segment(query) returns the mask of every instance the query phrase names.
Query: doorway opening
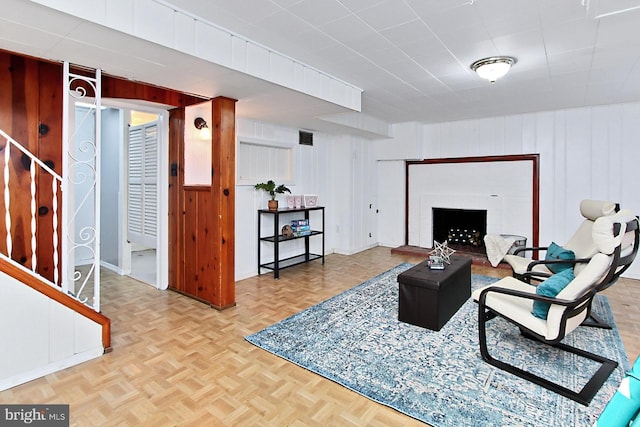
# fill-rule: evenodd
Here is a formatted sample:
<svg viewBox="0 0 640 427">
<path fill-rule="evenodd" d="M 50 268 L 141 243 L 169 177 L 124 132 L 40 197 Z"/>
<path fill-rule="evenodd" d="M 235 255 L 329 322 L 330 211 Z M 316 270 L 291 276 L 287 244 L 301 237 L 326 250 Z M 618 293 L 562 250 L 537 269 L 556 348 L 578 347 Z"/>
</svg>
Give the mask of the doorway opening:
<svg viewBox="0 0 640 427">
<path fill-rule="evenodd" d="M 103 141 L 101 149 L 102 180 L 101 203 L 102 208 L 101 265 L 121 275 L 127 275 L 159 289 L 166 289 L 168 285 L 168 199 L 166 191 L 168 187 L 168 113 L 166 109 L 132 101 L 102 100 L 106 108 L 102 115 Z"/>
</svg>

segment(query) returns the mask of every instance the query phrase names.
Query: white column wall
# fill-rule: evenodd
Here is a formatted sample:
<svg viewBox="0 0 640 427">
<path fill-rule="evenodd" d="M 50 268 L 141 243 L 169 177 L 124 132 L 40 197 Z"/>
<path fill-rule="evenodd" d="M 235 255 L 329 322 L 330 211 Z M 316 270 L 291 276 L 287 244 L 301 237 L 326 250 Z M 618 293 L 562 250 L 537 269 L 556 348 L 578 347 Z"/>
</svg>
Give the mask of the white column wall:
<svg viewBox="0 0 640 427">
<path fill-rule="evenodd" d="M 392 161 L 378 161 L 376 165 L 377 183 L 377 198 L 379 211 L 377 225 L 377 236 L 379 244 L 384 246 L 393 247 L 404 245 L 405 241 L 405 201 L 406 197 L 405 190 L 405 163 L 402 159 Z"/>
<path fill-rule="evenodd" d="M 331 167 L 327 172 L 332 175 L 333 191 L 335 195 L 336 234 L 336 243 L 334 247 L 334 252 L 349 255 L 377 245 L 376 208 L 376 178 L 371 148 L 371 141 L 358 137 L 344 135 L 338 137 L 334 136 L 334 154 Z"/>
<path fill-rule="evenodd" d="M 375 141 L 377 160 L 396 160 L 387 155 L 395 143 L 407 158 L 436 158 L 540 153 L 540 244 L 556 241 L 561 244 L 571 236 L 581 220 L 578 207 L 581 200 L 587 198 L 615 201 L 640 215 L 640 199 L 637 187 L 638 179 L 637 163 L 640 158 L 640 102 L 562 110 L 426 125 L 419 149 L 411 139 Z M 382 179 L 392 180 L 404 190 L 404 164 L 395 168 L 383 161 L 378 161 L 378 201 L 386 216 L 385 222 L 404 223 L 404 205 L 398 210 L 399 197 L 385 188 Z M 378 230 L 379 242 L 392 246 L 404 243 L 404 232 L 399 239 L 396 227 L 380 224 Z M 640 278 L 640 260 L 628 270 L 627 277 Z M 421 138 L 420 132 L 416 132 L 416 138 Z"/>
</svg>

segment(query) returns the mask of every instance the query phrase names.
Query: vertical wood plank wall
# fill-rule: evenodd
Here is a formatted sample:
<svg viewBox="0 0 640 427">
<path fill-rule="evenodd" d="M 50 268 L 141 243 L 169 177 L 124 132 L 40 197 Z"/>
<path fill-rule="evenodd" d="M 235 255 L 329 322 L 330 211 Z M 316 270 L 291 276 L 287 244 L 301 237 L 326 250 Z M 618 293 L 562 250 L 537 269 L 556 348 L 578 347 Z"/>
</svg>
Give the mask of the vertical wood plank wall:
<svg viewBox="0 0 640 427">
<path fill-rule="evenodd" d="M 40 78 L 38 85 L 40 93 L 39 102 L 39 122 L 34 127 L 38 128 L 37 156 L 44 161 L 58 174 L 62 175 L 62 154 L 60 145 L 62 140 L 62 124 L 61 109 L 63 96 L 61 83 L 63 75 L 62 70 L 59 66 L 53 64 L 40 62 L 41 75 L 45 78 Z M 38 210 L 37 256 L 39 273 L 50 280 L 54 278 L 53 239 L 53 202 L 52 177 L 44 173 L 39 173 L 37 182 L 38 194 L 37 206 Z M 58 188 L 57 197 L 57 205 L 60 210 L 62 206 L 62 192 Z M 62 214 L 58 213 L 57 229 L 62 230 Z M 62 251 L 58 251 L 58 267 L 62 262 Z"/>
<path fill-rule="evenodd" d="M 61 174 L 61 135 L 62 131 L 61 118 L 61 78 L 62 74 L 61 67 L 29 58 L 0 51 L 0 127 L 26 148 L 48 164 L 57 172 Z M 31 227 L 30 165 L 26 157 L 15 148 L 11 153 L 10 181 L 13 189 L 10 202 L 12 245 L 12 258 L 27 268 L 32 268 Z M 52 237 L 53 223 L 51 179 L 47 175 L 37 170 L 36 176 L 38 191 L 37 210 L 37 253 L 38 261 L 37 270 L 44 278 L 53 279 L 53 241 Z M 6 235 L 6 228 L 3 220 L 0 229 L 0 250 L 7 254 Z M 5 205 L 3 197 L 0 203 L 0 211 L 4 219 Z M 5 146 L 2 140 L 1 149 L 4 153 Z M 4 167 L 2 163 L 0 175 L 4 173 Z M 57 202 L 61 206 L 60 193 Z M 57 103 L 57 110 L 52 108 Z"/>
<path fill-rule="evenodd" d="M 212 164 L 215 168 L 214 184 L 210 190 L 186 194 L 176 190 L 182 187 L 182 156 L 184 133 L 184 107 L 203 102 L 203 98 L 103 74 L 102 94 L 103 98 L 137 99 L 177 107 L 170 112 L 169 129 L 170 162 L 178 165 L 177 177 L 169 175 L 169 287 L 206 301 L 218 309 L 235 305 L 234 270 L 235 115 L 235 101 L 225 98 L 213 99 L 215 119 L 213 133 L 215 142 Z M 51 165 L 56 172 L 62 174 L 62 65 L 0 50 L 0 127 L 36 155 Z M 12 193 L 11 208 L 13 245 L 12 258 L 27 267 L 31 267 L 31 240 L 30 173 L 20 154 L 15 149 L 11 154 L 12 174 L 10 181 L 20 189 Z M 38 173 L 38 244 L 39 257 L 38 272 L 49 279 L 53 279 L 53 267 L 51 181 Z M 3 220 L 0 224 L 0 250 L 6 252 L 6 231 Z M 4 198 L 0 198 L 0 217 L 4 218 Z M 92 73 L 81 69 L 73 69 L 77 73 Z M 4 149 L 3 141 L 0 146 L 0 157 Z M 0 162 L 0 177 L 4 167 Z"/>
<path fill-rule="evenodd" d="M 173 142 L 169 146 L 169 172 L 168 181 L 169 185 L 168 204 L 168 233 L 169 237 L 168 248 L 168 282 L 170 287 L 178 290 L 183 289 L 184 275 L 184 239 L 179 237 L 184 234 L 182 230 L 184 206 L 183 197 L 183 161 L 185 112 L 185 108 L 177 108 L 169 111 L 169 140 Z"/>
<path fill-rule="evenodd" d="M 180 148 L 172 147 L 169 162 L 177 165 L 177 176 L 170 176 L 170 237 L 170 264 L 177 266 L 183 265 L 183 269 L 170 270 L 169 279 L 170 288 L 205 302 L 218 309 L 223 309 L 235 305 L 235 163 L 235 100 L 221 97 L 212 100 L 212 151 L 211 168 L 213 173 L 211 186 L 184 186 L 184 138 L 181 139 Z M 171 121 L 176 120 L 180 113 L 184 131 L 184 113 L 172 112 Z"/>
</svg>

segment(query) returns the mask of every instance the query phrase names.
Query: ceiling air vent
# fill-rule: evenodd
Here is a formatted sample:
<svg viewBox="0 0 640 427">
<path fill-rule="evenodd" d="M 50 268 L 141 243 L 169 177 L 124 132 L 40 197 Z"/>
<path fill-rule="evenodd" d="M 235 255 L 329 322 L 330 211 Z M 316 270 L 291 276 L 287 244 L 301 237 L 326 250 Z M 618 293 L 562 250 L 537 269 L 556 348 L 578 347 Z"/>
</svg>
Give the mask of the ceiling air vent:
<svg viewBox="0 0 640 427">
<path fill-rule="evenodd" d="M 305 145 L 312 146 L 313 144 L 313 133 L 304 131 L 299 131 L 299 144 L 301 145 Z"/>
</svg>

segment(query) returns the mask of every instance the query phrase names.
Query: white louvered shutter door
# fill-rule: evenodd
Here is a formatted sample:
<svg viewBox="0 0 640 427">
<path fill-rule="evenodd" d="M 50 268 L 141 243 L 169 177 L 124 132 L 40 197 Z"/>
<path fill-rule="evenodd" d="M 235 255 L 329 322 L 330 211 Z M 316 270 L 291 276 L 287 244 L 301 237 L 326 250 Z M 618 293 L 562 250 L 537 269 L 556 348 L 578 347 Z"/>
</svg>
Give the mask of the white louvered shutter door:
<svg viewBox="0 0 640 427">
<path fill-rule="evenodd" d="M 128 187 L 128 240 L 132 243 L 136 243 L 148 247 L 156 247 L 157 225 L 157 180 L 158 168 L 157 164 L 158 144 L 158 128 L 157 121 L 143 125 L 130 127 L 129 132 Z"/>
</svg>

